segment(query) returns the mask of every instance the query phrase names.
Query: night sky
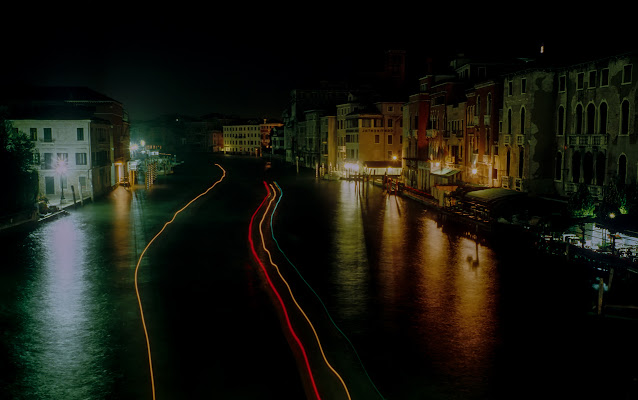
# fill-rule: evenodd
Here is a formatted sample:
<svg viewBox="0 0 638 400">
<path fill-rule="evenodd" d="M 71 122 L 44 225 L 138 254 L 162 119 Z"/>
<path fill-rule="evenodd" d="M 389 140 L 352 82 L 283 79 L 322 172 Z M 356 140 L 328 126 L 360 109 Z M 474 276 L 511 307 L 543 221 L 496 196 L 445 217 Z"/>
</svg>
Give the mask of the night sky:
<svg viewBox="0 0 638 400">
<path fill-rule="evenodd" d="M 485 19 L 471 10 L 445 18 L 426 18 L 434 9 L 415 10 L 403 18 L 397 12 L 376 8 L 338 14 L 328 3 L 322 3 L 320 10 L 292 7 L 293 15 L 283 15 L 281 10 L 258 9 L 243 3 L 236 7 L 215 5 L 211 10 L 204 2 L 198 8 L 180 4 L 149 10 L 135 10 L 128 6 L 109 3 L 108 7 L 87 9 L 60 17 L 58 12 L 31 14 L 24 18 L 3 18 L 2 29 L 4 52 L 0 84 L 17 84 L 87 86 L 123 103 L 133 122 L 173 113 L 199 116 L 209 113 L 232 114 L 247 117 L 280 118 L 291 89 L 321 79 L 344 79 L 357 72 L 378 69 L 384 51 L 392 48 L 407 50 L 408 66 L 415 76 L 422 75 L 424 58 L 431 57 L 446 62 L 449 55 L 457 52 L 525 56 L 535 54 L 541 43 L 557 52 L 582 52 L 609 47 L 611 43 L 602 40 L 585 42 L 573 40 L 573 28 L 558 29 L 552 21 L 542 20 L 531 22 L 537 28 L 503 30 L 502 18 Z"/>
</svg>

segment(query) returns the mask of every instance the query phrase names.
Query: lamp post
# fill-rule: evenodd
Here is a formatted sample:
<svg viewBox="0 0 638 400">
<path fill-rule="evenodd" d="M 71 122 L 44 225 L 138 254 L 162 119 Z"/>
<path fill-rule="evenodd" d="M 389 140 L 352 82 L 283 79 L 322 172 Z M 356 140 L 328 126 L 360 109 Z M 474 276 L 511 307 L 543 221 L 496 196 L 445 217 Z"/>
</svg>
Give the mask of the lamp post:
<svg viewBox="0 0 638 400">
<path fill-rule="evenodd" d="M 62 159 L 58 159 L 56 170 L 60 177 L 60 184 L 61 192 L 60 203 L 61 203 L 65 200 L 64 193 L 63 188 L 64 190 L 63 179 L 64 179 L 66 175 L 67 169 L 66 161 Z"/>
</svg>

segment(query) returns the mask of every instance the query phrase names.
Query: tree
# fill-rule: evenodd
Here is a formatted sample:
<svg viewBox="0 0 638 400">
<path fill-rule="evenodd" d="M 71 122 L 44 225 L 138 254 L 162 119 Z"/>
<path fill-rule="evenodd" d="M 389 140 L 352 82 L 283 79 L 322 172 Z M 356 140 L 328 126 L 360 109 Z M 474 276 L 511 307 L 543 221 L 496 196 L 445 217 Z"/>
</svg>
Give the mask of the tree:
<svg viewBox="0 0 638 400">
<path fill-rule="evenodd" d="M 595 202 L 588 189 L 586 184 L 580 184 L 577 191 L 570 196 L 568 200 L 568 210 L 571 216 L 576 218 L 585 217 L 590 217 L 594 216 Z"/>
<path fill-rule="evenodd" d="M 615 179 L 611 179 L 604 189 L 603 198 L 600 209 L 599 217 L 606 217 L 612 213 L 617 214 L 627 214 L 629 210 L 628 207 L 628 201 L 627 188 L 619 182 L 617 176 Z"/>
<path fill-rule="evenodd" d="M 11 122 L 5 119 L 4 115 L 0 115 L 0 170 L 3 176 L 4 195 L 0 197 L 0 213 L 9 214 L 32 209 L 35 203 L 38 192 L 38 174 L 33 168 L 33 156 L 34 144 L 23 132 L 19 132 L 12 126 Z"/>
</svg>

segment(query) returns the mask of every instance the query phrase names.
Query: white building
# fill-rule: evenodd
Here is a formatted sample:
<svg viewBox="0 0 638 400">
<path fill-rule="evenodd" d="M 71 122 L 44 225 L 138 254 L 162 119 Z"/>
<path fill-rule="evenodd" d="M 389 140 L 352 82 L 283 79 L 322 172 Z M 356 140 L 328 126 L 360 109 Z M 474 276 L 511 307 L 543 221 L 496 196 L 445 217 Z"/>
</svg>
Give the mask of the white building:
<svg viewBox="0 0 638 400">
<path fill-rule="evenodd" d="M 39 177 L 39 194 L 56 200 L 64 198 L 64 201 L 72 201 L 74 192 L 78 202 L 81 198 L 92 198 L 106 193 L 113 185 L 117 173 L 112 160 L 113 138 L 109 121 L 93 118 L 65 118 L 65 119 L 32 116 L 28 118 L 12 119 L 13 128 L 28 135 L 35 144 L 34 161 Z"/>
<path fill-rule="evenodd" d="M 245 125 L 241 125 L 223 126 L 223 137 L 224 153 L 247 155 L 260 155 L 262 142 L 261 133 L 261 129 L 259 124 L 247 124 Z"/>
</svg>

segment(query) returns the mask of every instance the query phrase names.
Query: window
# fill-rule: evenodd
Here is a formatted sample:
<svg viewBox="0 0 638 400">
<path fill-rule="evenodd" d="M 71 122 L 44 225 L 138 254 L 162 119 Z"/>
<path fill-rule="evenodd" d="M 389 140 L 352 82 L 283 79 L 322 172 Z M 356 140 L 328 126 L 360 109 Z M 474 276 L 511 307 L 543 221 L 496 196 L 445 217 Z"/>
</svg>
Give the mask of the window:
<svg viewBox="0 0 638 400">
<path fill-rule="evenodd" d="M 34 152 L 33 155 L 33 165 L 37 165 L 36 166 L 40 164 L 40 154 L 36 152 Z"/>
<path fill-rule="evenodd" d="M 621 154 L 618 161 L 618 177 L 619 181 L 621 184 L 625 184 L 626 180 L 627 168 L 627 159 L 625 155 Z"/>
<path fill-rule="evenodd" d="M 514 82 L 510 81 L 508 83 L 508 95 L 512 95 L 513 93 L 513 83 Z"/>
<path fill-rule="evenodd" d="M 589 72 L 588 87 L 589 88 L 595 88 L 596 86 L 596 72 L 595 70 Z"/>
<path fill-rule="evenodd" d="M 511 109 L 509 109 L 508 112 L 508 119 L 507 124 L 508 122 L 507 130 L 507 134 L 511 134 L 512 132 L 512 116 Z"/>
<path fill-rule="evenodd" d="M 565 77 L 564 75 L 559 77 L 559 92 L 565 92 L 566 90 L 566 75 Z"/>
<path fill-rule="evenodd" d="M 576 118 L 575 125 L 575 134 L 581 134 L 582 132 L 582 118 L 583 114 L 582 105 L 579 104 L 576 109 L 576 113 L 575 118 Z"/>
<path fill-rule="evenodd" d="M 33 141 L 37 141 L 37 128 L 30 128 L 30 140 Z"/>
<path fill-rule="evenodd" d="M 44 153 L 44 169 L 52 169 L 53 162 L 52 153 Z"/>
<path fill-rule="evenodd" d="M 380 143 L 380 135 L 376 134 L 375 137 L 375 141 L 373 142 L 377 144 Z"/>
<path fill-rule="evenodd" d="M 526 78 L 522 78 L 521 81 L 521 94 L 525 94 L 526 92 Z"/>
<path fill-rule="evenodd" d="M 561 152 L 557 152 L 556 156 L 555 167 L 555 180 L 561 180 L 562 178 L 562 154 Z"/>
<path fill-rule="evenodd" d="M 600 86 L 608 86 L 609 84 L 609 70 L 608 68 L 601 70 L 601 79 Z"/>
<path fill-rule="evenodd" d="M 388 152 L 388 159 L 392 159 L 392 152 L 390 149 Z"/>
<path fill-rule="evenodd" d="M 52 133 L 51 128 L 44 128 L 44 142 L 52 142 Z"/>
<path fill-rule="evenodd" d="M 76 165 L 87 165 L 87 154 L 85 153 L 75 153 L 76 161 Z"/>
<path fill-rule="evenodd" d="M 564 107 L 560 105 L 558 112 L 558 120 L 557 135 L 564 135 Z"/>
<path fill-rule="evenodd" d="M 387 139 L 387 143 L 388 145 L 392 145 L 393 143 L 393 135 L 388 135 Z"/>
<path fill-rule="evenodd" d="M 525 108 L 522 108 L 521 111 L 521 119 L 520 134 L 523 135 L 525 134 Z"/>
<path fill-rule="evenodd" d="M 620 134 L 626 135 L 629 134 L 629 103 L 626 99 L 622 102 L 621 109 L 621 130 Z"/>
<path fill-rule="evenodd" d="M 578 90 L 582 90 L 584 87 L 584 73 L 578 73 L 577 78 L 577 88 Z"/>
<path fill-rule="evenodd" d="M 387 127 L 393 127 L 393 121 L 391 118 L 389 120 L 388 118 Z"/>
<path fill-rule="evenodd" d="M 68 164 L 68 153 L 57 153 L 57 162 L 59 163 L 64 162 L 67 166 Z"/>
<path fill-rule="evenodd" d="M 623 69 L 623 79 L 622 83 L 625 84 L 631 83 L 632 79 L 632 65 L 625 65 Z"/>
<path fill-rule="evenodd" d="M 603 135 L 607 134 L 607 129 L 606 131 L 607 125 L 607 107 L 606 103 L 602 102 L 600 106 L 599 113 L 600 118 L 599 119 L 599 134 Z"/>
<path fill-rule="evenodd" d="M 587 134 L 594 134 L 595 120 L 595 108 L 593 104 L 589 104 L 587 108 Z"/>
<path fill-rule="evenodd" d="M 77 140 L 79 141 L 83 141 L 84 139 L 84 132 L 83 128 L 77 128 Z"/>
</svg>

